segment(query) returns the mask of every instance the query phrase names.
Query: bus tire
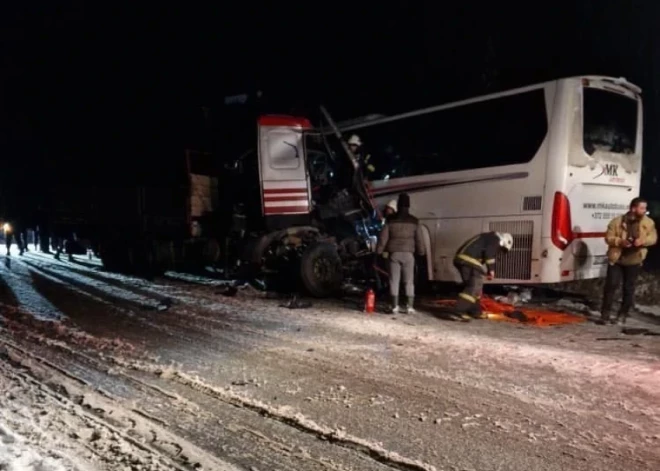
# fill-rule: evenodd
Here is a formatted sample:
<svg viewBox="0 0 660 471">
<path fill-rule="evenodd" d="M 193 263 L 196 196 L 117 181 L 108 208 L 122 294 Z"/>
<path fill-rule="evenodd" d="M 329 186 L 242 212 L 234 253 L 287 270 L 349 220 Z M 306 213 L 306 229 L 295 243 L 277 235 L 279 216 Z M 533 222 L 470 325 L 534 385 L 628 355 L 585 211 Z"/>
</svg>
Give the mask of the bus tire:
<svg viewBox="0 0 660 471">
<path fill-rule="evenodd" d="M 337 293 L 340 289 L 343 281 L 342 262 L 334 244 L 322 242 L 310 246 L 303 252 L 300 262 L 300 274 L 303 287 L 310 295 L 320 298 L 327 297 Z"/>
</svg>

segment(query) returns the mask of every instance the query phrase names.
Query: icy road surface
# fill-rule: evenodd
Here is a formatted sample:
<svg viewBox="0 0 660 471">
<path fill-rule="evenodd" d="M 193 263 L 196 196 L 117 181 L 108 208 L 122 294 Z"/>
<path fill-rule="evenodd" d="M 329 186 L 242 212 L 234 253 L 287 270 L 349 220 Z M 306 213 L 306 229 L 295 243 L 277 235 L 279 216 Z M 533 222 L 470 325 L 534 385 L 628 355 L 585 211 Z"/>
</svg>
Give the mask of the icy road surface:
<svg viewBox="0 0 660 471">
<path fill-rule="evenodd" d="M 325 470 L 329 471 L 444 470 L 507 471 L 660 470 L 660 336 L 624 336 L 618 328 L 587 324 L 545 329 L 485 321 L 463 324 L 439 320 L 423 310 L 413 316 L 365 316 L 350 301 L 316 303 L 312 309 L 290 310 L 252 290 L 240 291 L 236 297 L 224 297 L 218 281 L 172 273 L 153 282 L 103 272 L 96 261 L 58 262 L 44 255 L 29 253 L 22 257 L 0 258 L 0 470 Z"/>
</svg>

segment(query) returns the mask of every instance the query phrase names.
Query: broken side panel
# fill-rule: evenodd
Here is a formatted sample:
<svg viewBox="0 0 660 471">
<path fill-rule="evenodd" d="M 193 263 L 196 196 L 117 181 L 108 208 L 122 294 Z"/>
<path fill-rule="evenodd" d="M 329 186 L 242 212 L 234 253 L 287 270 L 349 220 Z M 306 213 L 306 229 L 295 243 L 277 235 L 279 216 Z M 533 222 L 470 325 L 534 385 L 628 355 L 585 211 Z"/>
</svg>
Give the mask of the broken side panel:
<svg viewBox="0 0 660 471">
<path fill-rule="evenodd" d="M 261 116 L 258 122 L 259 148 L 259 167 L 261 183 L 263 215 L 269 216 L 308 215 L 311 211 L 311 196 L 309 175 L 307 170 L 303 131 L 312 127 L 309 121 L 303 118 L 299 118 L 283 116 Z"/>
</svg>

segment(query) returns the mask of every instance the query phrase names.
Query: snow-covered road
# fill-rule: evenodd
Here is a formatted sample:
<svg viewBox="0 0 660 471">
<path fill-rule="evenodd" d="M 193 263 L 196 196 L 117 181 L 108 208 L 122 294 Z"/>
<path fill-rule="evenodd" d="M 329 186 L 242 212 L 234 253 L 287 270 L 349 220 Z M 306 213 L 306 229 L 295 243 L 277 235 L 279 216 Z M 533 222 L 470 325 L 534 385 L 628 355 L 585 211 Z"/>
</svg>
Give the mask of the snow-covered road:
<svg viewBox="0 0 660 471">
<path fill-rule="evenodd" d="M 6 264 L 0 256 L 0 469 L 79 470 L 153 469 L 338 470 L 660 470 L 660 341 L 658 336 L 625 336 L 618 328 L 586 324 L 544 329 L 484 321 L 465 324 L 441 321 L 424 309 L 412 316 L 366 316 L 350 301 L 318 302 L 310 309 L 290 310 L 248 288 L 234 297 L 223 296 L 220 281 L 174 273 L 152 282 L 104 272 L 95 260 L 59 261 L 33 252 Z"/>
</svg>

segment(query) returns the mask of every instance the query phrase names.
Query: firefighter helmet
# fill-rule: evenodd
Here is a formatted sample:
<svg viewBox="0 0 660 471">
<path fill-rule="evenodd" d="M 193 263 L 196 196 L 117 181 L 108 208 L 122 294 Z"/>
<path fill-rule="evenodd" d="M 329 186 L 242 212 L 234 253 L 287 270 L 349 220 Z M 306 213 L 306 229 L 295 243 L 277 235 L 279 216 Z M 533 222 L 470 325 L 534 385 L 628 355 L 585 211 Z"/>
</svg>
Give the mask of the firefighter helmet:
<svg viewBox="0 0 660 471">
<path fill-rule="evenodd" d="M 498 236 L 500 240 L 500 246 L 506 250 L 509 251 L 512 249 L 513 245 L 513 238 L 511 234 L 509 233 L 497 233 Z"/>
<path fill-rule="evenodd" d="M 386 209 L 388 208 L 392 210 L 396 213 L 397 211 L 397 201 L 396 199 L 392 199 L 387 203 L 385 207 Z"/>
<path fill-rule="evenodd" d="M 354 134 L 349 138 L 348 143 L 350 145 L 352 145 L 361 146 L 362 144 L 361 140 L 359 136 L 355 134 Z"/>
</svg>

